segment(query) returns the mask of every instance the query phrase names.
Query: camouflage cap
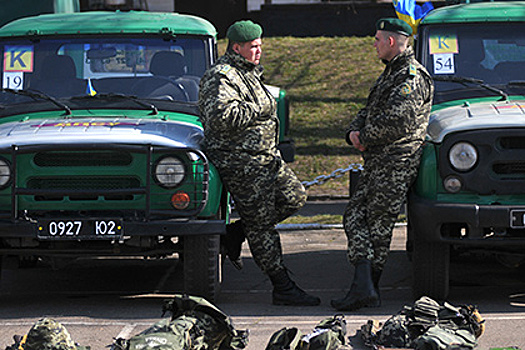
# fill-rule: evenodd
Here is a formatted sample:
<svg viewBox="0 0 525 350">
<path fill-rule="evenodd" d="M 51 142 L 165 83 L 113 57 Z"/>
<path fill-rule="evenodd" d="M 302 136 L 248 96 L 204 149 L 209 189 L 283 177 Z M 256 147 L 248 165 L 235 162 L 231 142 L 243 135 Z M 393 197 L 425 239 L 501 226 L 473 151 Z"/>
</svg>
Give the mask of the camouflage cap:
<svg viewBox="0 0 525 350">
<path fill-rule="evenodd" d="M 23 349 L 26 350 L 77 350 L 77 348 L 66 328 L 58 322 L 48 318 L 43 318 L 36 322 L 29 331 Z"/>
<path fill-rule="evenodd" d="M 243 42 L 249 42 L 259 38 L 262 36 L 262 27 L 255 23 L 250 20 L 243 20 L 236 22 L 229 27 L 227 31 L 227 37 L 230 41 L 242 43 Z"/>
<path fill-rule="evenodd" d="M 379 30 L 394 32 L 400 34 L 407 36 L 412 35 L 413 31 L 411 26 L 406 22 L 400 19 L 396 18 L 381 18 L 376 23 L 376 29 Z"/>
</svg>

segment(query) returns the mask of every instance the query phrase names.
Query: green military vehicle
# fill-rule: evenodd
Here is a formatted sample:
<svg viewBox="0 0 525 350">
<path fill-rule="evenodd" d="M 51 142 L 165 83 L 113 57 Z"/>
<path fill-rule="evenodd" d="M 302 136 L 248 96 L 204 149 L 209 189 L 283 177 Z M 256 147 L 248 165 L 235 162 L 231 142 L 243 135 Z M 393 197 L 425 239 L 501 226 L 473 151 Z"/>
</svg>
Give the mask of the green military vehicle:
<svg viewBox="0 0 525 350">
<path fill-rule="evenodd" d="M 425 294 L 442 299 L 449 294 L 450 257 L 466 251 L 474 251 L 494 255 L 500 261 L 510 265 L 517 265 L 525 259 L 525 2 L 480 2 L 447 6 L 431 11 L 419 25 L 416 43 L 416 56 L 434 77 L 436 90 L 419 176 L 408 198 L 408 247 L 411 252 L 414 275 L 413 289 L 416 296 Z"/>
<path fill-rule="evenodd" d="M 172 257 L 183 264 L 185 292 L 215 300 L 220 287 L 222 263 L 219 243 L 229 217 L 229 197 L 222 185 L 217 172 L 199 146 L 204 136 L 197 107 L 199 78 L 217 59 L 217 31 L 210 23 L 198 17 L 173 13 L 129 12 L 116 11 L 41 15 L 13 21 L 0 28 L 2 87 L 0 94 L 0 256 L 29 265 L 39 261 L 59 262 L 65 259 L 108 256 L 140 256 L 150 258 Z M 288 118 L 287 100 L 283 89 L 270 87 L 277 100 L 282 125 L 281 136 L 284 140 Z M 289 142 L 282 152 L 293 159 L 293 149 Z"/>
</svg>

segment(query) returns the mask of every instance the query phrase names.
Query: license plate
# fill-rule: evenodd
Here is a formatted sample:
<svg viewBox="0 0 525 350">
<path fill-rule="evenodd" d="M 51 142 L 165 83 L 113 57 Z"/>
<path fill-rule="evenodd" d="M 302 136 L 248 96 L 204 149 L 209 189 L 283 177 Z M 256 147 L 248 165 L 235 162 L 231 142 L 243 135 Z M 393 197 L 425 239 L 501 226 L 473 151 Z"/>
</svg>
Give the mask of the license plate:
<svg viewBox="0 0 525 350">
<path fill-rule="evenodd" d="M 111 239 L 120 236 L 123 232 L 123 227 L 121 219 L 107 219 L 77 220 L 73 219 L 71 220 L 40 220 L 38 224 L 38 236 L 42 238 L 73 239 L 81 238 L 96 239 Z"/>
<path fill-rule="evenodd" d="M 513 228 L 525 228 L 525 210 L 511 210 L 510 213 L 510 227 Z"/>
</svg>

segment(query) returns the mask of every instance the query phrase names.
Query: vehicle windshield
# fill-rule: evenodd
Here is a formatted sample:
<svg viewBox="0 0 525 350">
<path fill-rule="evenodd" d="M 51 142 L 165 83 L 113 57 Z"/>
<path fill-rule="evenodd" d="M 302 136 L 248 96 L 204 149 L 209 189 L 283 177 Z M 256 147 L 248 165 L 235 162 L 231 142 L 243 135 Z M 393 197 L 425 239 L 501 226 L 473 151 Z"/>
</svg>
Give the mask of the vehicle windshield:
<svg viewBox="0 0 525 350">
<path fill-rule="evenodd" d="M 525 24 L 509 23 L 504 24 L 490 23 L 481 24 L 449 25 L 431 25 L 421 28 L 419 41 L 420 47 L 420 61 L 436 79 L 435 83 L 436 91 L 434 102 L 439 103 L 458 99 L 498 95 L 498 90 L 510 95 L 515 94 L 525 94 L 525 84 L 519 84 L 520 80 L 525 82 Z M 484 86 L 478 83 L 473 83 L 471 78 L 480 81 Z M 451 76 L 468 79 L 446 79 Z M 492 91 L 485 86 L 495 87 Z"/>
<path fill-rule="evenodd" d="M 209 44 L 206 40 L 193 37 L 178 37 L 172 41 L 161 38 L 121 38 L 86 37 L 74 39 L 6 40 L 0 41 L 2 80 L 2 90 L 0 94 L 0 105 L 4 109 L 7 105 L 25 103 L 36 100 L 27 95 L 3 91 L 7 89 L 42 93 L 50 97 L 63 100 L 73 97 L 115 94 L 147 99 L 195 103 L 198 98 L 198 86 L 200 78 L 211 62 Z"/>
</svg>

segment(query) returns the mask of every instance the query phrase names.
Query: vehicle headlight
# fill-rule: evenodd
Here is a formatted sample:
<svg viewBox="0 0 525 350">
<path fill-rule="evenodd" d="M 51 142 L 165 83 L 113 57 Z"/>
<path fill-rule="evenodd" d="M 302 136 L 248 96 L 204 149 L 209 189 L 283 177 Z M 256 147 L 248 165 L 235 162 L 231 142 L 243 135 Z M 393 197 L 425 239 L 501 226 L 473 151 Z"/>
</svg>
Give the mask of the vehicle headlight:
<svg viewBox="0 0 525 350">
<path fill-rule="evenodd" d="M 6 160 L 2 159 L 0 159 L 0 188 L 2 188 L 6 187 L 10 180 L 11 176 L 11 171 L 10 166 Z"/>
<path fill-rule="evenodd" d="M 158 161 L 155 167 L 154 176 L 158 184 L 164 187 L 168 188 L 172 188 L 177 186 L 184 180 L 185 174 L 185 169 L 184 164 L 179 158 L 168 156 L 163 158 Z"/>
<path fill-rule="evenodd" d="M 467 171 L 473 168 L 476 163 L 478 159 L 478 154 L 476 148 L 471 144 L 467 142 L 458 142 L 451 147 L 449 153 L 449 160 L 451 164 L 456 170 L 461 171 Z"/>
</svg>

